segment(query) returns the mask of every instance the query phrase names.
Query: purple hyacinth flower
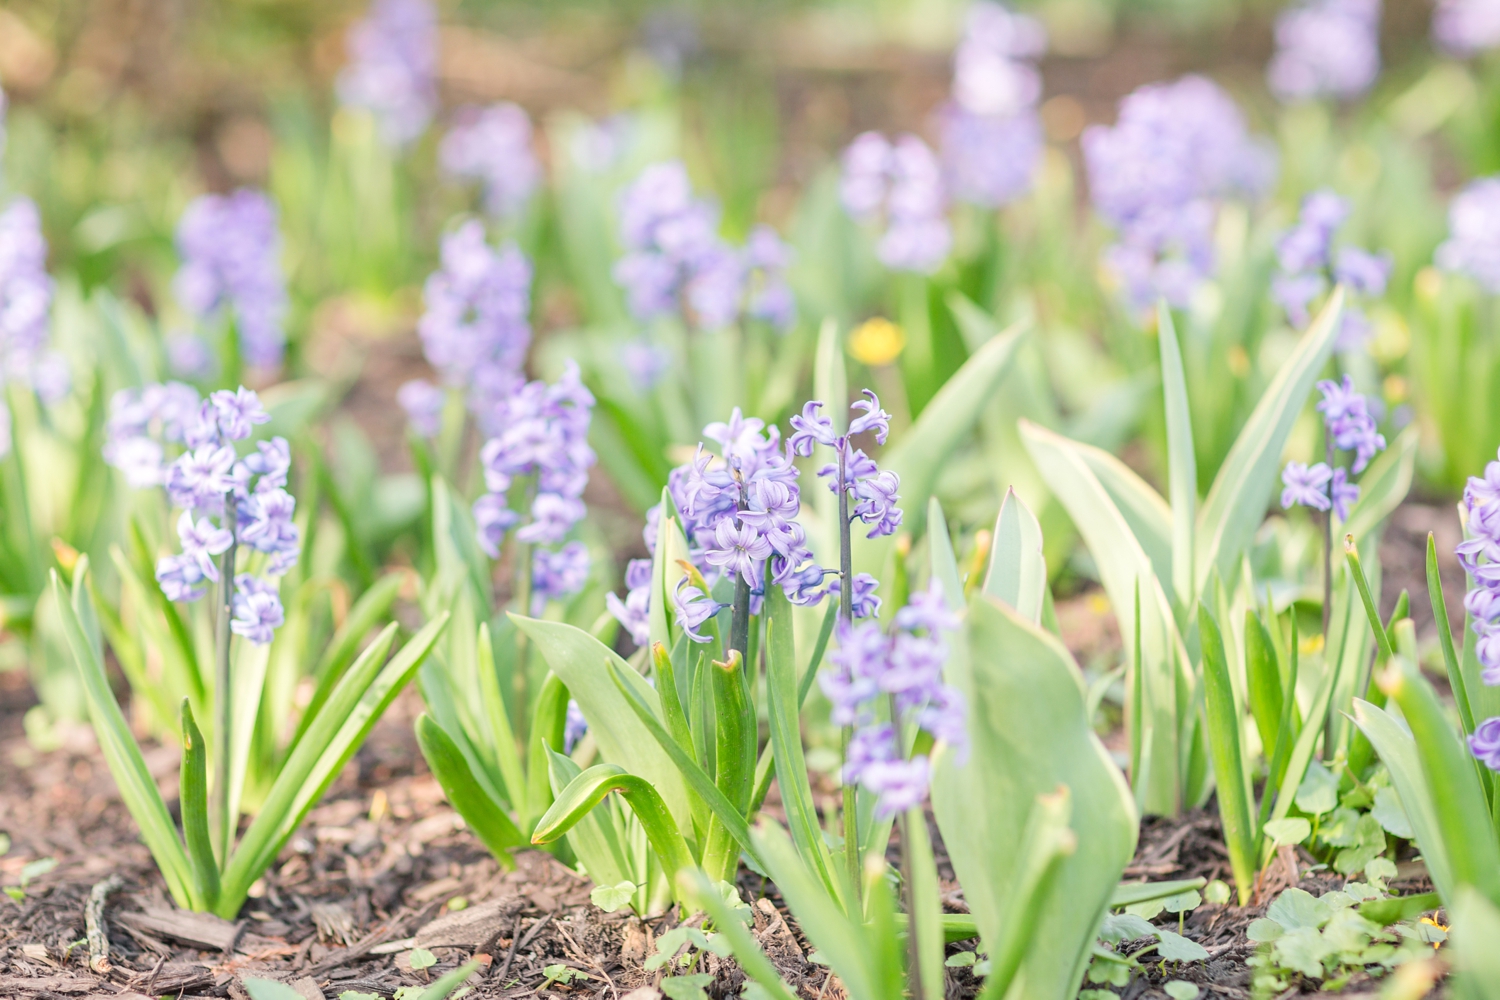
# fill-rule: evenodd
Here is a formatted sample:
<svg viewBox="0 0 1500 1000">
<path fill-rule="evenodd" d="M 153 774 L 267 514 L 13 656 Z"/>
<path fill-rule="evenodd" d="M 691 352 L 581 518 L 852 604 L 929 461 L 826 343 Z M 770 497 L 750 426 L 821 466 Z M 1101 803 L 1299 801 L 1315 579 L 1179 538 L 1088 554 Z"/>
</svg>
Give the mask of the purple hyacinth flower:
<svg viewBox="0 0 1500 1000">
<path fill-rule="evenodd" d="M 284 623 L 284 611 L 279 598 L 277 585 L 248 574 L 242 574 L 235 577 L 235 592 L 232 603 L 233 614 L 230 625 L 233 632 L 243 636 L 255 645 L 264 645 L 272 642 L 275 630 Z"/>
<path fill-rule="evenodd" d="M 570 699 L 567 706 L 565 718 L 563 749 L 563 754 L 571 754 L 579 741 L 588 730 L 589 725 L 575 699 Z"/>
<path fill-rule="evenodd" d="M 222 390 L 213 393 L 211 398 L 216 418 L 222 433 L 228 440 L 241 440 L 250 436 L 254 425 L 267 423 L 272 419 L 262 406 L 256 393 L 241 386 L 237 391 Z"/>
<path fill-rule="evenodd" d="M 397 402 L 405 412 L 412 430 L 421 437 L 429 439 L 436 438 L 441 428 L 442 412 L 446 402 L 446 396 L 442 389 L 424 380 L 410 380 L 402 385 L 397 391 Z"/>
<path fill-rule="evenodd" d="M 649 588 L 635 588 L 628 591 L 626 597 L 623 601 L 613 592 L 606 593 L 605 600 L 607 609 L 628 632 L 636 646 L 643 647 L 650 642 Z"/>
<path fill-rule="evenodd" d="M 419 137 L 425 130 L 437 106 L 436 74 L 438 47 L 436 12 L 427 0 L 374 0 L 366 17 L 351 27 L 345 42 L 351 61 L 339 74 L 336 85 L 340 101 L 347 106 L 367 109 L 376 117 L 382 138 L 391 146 L 404 146 Z"/>
<path fill-rule="evenodd" d="M 1376 254 L 1354 247 L 1345 247 L 1340 250 L 1335 271 L 1339 281 L 1350 286 L 1354 291 L 1362 295 L 1379 296 L 1384 294 L 1393 264 L 1393 256 L 1388 252 Z"/>
<path fill-rule="evenodd" d="M 898 628 L 912 632 L 921 631 L 931 636 L 958 629 L 959 625 L 957 617 L 949 610 L 941 582 L 935 575 L 931 580 L 927 589 L 913 592 L 910 596 L 908 604 L 897 612 L 895 623 Z"/>
<path fill-rule="evenodd" d="M 280 363 L 285 343 L 284 319 L 289 305 L 280 259 L 281 245 L 276 206 L 264 193 L 242 188 L 229 195 L 202 195 L 189 204 L 179 223 L 176 238 L 183 263 L 172 281 L 175 294 L 184 307 L 198 319 L 208 319 L 224 309 L 232 310 L 241 350 L 248 364 L 267 369 Z"/>
<path fill-rule="evenodd" d="M 710 637 L 699 634 L 698 629 L 727 606 L 716 602 L 699 588 L 690 584 L 688 577 L 684 576 L 678 582 L 673 593 L 673 600 L 676 624 L 693 642 L 704 643 L 711 641 Z"/>
<path fill-rule="evenodd" d="M 897 760 L 899 754 L 894 727 L 888 724 L 867 726 L 858 730 L 853 734 L 846 753 L 844 766 L 841 775 L 843 781 L 848 784 L 859 783 L 870 766 Z"/>
<path fill-rule="evenodd" d="M 500 544 L 505 533 L 519 521 L 519 514 L 509 508 L 503 495 L 487 493 L 480 496 L 473 505 L 472 512 L 475 521 L 477 541 L 491 559 L 498 559 L 500 554 Z"/>
<path fill-rule="evenodd" d="M 1331 504 L 1334 515 L 1342 522 L 1348 520 L 1350 505 L 1358 500 L 1360 493 L 1360 487 L 1356 484 L 1348 482 L 1346 471 L 1342 468 L 1336 468 L 1333 473 L 1330 486 Z"/>
<path fill-rule="evenodd" d="M 227 529 L 221 528 L 208 518 L 201 518 L 195 523 L 190 511 L 184 510 L 178 521 L 177 531 L 182 548 L 182 556 L 192 561 L 198 568 L 201 577 L 217 583 L 219 579 L 219 573 L 213 557 L 223 554 L 234 542 L 234 534 Z"/>
<path fill-rule="evenodd" d="M 793 453 L 802 457 L 811 457 L 816 444 L 834 447 L 838 439 L 831 419 L 817 412 L 825 405 L 819 401 L 809 401 L 804 404 L 802 413 L 793 415 L 789 420 L 794 432 L 788 440 Z"/>
<path fill-rule="evenodd" d="M 439 145 L 439 161 L 444 171 L 454 176 L 480 180 L 484 185 L 486 209 L 495 216 L 513 216 L 524 206 L 541 179 L 541 169 L 532 150 L 532 125 L 525 111 L 514 103 L 498 103 L 487 108 L 465 107 L 456 111 L 454 124 Z"/>
<path fill-rule="evenodd" d="M 155 572 L 156 579 L 165 597 L 173 603 L 198 601 L 207 591 L 203 585 L 205 578 L 195 558 L 187 553 L 158 559 Z"/>
<path fill-rule="evenodd" d="M 931 775 L 930 764 L 926 756 L 919 755 L 908 760 L 872 761 L 863 766 L 860 784 L 879 796 L 875 810 L 877 818 L 885 819 L 921 805 L 926 797 Z"/>
<path fill-rule="evenodd" d="M 185 509 L 216 509 L 222 504 L 223 496 L 232 489 L 233 483 L 230 474 L 236 459 L 234 449 L 229 446 L 205 445 L 194 450 L 185 452 L 168 468 L 165 485 L 174 506 Z"/>
<path fill-rule="evenodd" d="M 1439 47 L 1453 55 L 1463 57 L 1500 47 L 1500 5 L 1492 0 L 1437 0 L 1432 18 L 1432 34 Z"/>
<path fill-rule="evenodd" d="M 1331 503 L 1326 493 L 1327 485 L 1332 477 L 1332 473 L 1327 464 L 1320 462 L 1310 467 L 1304 463 L 1288 462 L 1281 477 L 1285 487 L 1281 497 L 1283 509 L 1289 509 L 1295 505 L 1307 506 L 1322 511 L 1330 510 Z"/>
<path fill-rule="evenodd" d="M 563 600 L 581 591 L 587 582 L 591 561 L 587 547 L 582 542 L 572 541 L 555 551 L 539 548 L 533 552 L 531 616 L 540 616 L 548 601 Z"/>
<path fill-rule="evenodd" d="M 704 557 L 708 563 L 730 574 L 737 573 L 751 587 L 756 587 L 758 563 L 770 556 L 773 550 L 771 543 L 751 526 L 737 526 L 732 518 L 726 517 L 718 521 L 712 530 L 700 533 L 699 542 L 704 547 Z"/>
<path fill-rule="evenodd" d="M 856 619 L 872 619 L 878 616 L 881 603 L 881 598 L 875 594 L 880 582 L 869 573 L 857 573 L 851 581 L 851 614 Z"/>
<path fill-rule="evenodd" d="M 1307 0 L 1285 10 L 1278 16 L 1275 29 L 1277 49 L 1266 71 L 1271 88 L 1283 101 L 1328 96 L 1345 99 L 1362 95 L 1373 83 L 1380 70 L 1379 34 L 1380 0 Z"/>
<path fill-rule="evenodd" d="M 941 153 L 945 182 L 956 200 L 993 209 L 1010 203 L 1028 193 L 1045 147 L 1041 118 L 1029 106 L 1011 115 L 991 115 L 977 114 L 956 103 L 940 112 Z"/>
<path fill-rule="evenodd" d="M 1468 738 L 1468 744 L 1472 754 L 1490 770 L 1500 772 L 1500 717 L 1491 717 L 1478 724 L 1473 732 Z"/>
<path fill-rule="evenodd" d="M 1468 275 L 1490 293 L 1500 293 L 1500 177 L 1491 176 L 1473 181 L 1451 201 L 1449 212 L 1449 237 L 1436 251 L 1434 261 L 1440 268 Z"/>
</svg>

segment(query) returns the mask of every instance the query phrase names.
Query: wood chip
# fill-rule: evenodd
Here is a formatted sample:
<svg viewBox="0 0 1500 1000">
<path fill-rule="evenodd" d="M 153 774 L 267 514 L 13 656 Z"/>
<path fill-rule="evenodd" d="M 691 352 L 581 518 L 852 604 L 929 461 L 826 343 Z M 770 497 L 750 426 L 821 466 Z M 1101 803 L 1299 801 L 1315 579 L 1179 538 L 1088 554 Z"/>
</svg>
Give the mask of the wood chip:
<svg viewBox="0 0 1500 1000">
<path fill-rule="evenodd" d="M 499 898 L 449 913 L 430 922 L 418 930 L 415 936 L 416 945 L 423 948 L 444 947 L 465 947 L 472 948 L 489 943 L 512 924 L 513 918 L 527 903 L 523 897 L 512 895 Z"/>
<path fill-rule="evenodd" d="M 203 949 L 221 952 L 232 946 L 240 929 L 237 924 L 207 913 L 187 913 L 180 910 L 152 910 L 118 913 L 114 919 L 126 927 Z"/>
<path fill-rule="evenodd" d="M 327 1000 L 315 979 L 305 976 L 292 981 L 288 985 L 305 1000 Z"/>
<path fill-rule="evenodd" d="M 424 904 L 458 892 L 463 886 L 463 882 L 459 879 L 451 877 L 445 877 L 412 890 L 407 895 L 409 899 L 418 904 Z"/>
<path fill-rule="evenodd" d="M 324 941 L 339 942 L 346 946 L 353 941 L 354 922 L 352 915 L 346 907 L 336 902 L 318 902 L 311 905 L 310 914 L 316 927 L 319 938 Z"/>
</svg>

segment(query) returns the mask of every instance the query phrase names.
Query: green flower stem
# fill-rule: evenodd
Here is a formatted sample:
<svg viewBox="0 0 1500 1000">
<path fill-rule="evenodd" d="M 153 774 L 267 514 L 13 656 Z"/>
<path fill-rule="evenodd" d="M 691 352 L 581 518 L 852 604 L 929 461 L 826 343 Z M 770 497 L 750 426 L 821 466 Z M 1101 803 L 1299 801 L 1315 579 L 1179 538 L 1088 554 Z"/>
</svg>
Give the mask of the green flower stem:
<svg viewBox="0 0 1500 1000">
<path fill-rule="evenodd" d="M 237 537 L 221 557 L 218 607 L 215 632 L 215 708 L 213 770 L 213 815 L 216 819 L 218 839 L 218 860 L 221 867 L 226 865 L 233 845 L 235 822 L 230 813 L 230 784 L 233 706 L 230 663 L 232 607 Z M 233 497 L 231 493 L 225 497 L 225 521 L 233 516 Z"/>
</svg>

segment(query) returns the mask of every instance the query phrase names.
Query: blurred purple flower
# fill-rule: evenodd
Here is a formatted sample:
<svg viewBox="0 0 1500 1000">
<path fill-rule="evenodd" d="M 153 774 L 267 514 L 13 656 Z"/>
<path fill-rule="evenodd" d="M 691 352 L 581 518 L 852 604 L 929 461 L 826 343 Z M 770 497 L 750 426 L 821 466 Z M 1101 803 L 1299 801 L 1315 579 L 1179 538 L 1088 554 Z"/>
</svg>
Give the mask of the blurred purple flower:
<svg viewBox="0 0 1500 1000">
<path fill-rule="evenodd" d="M 1468 744 L 1472 755 L 1492 771 L 1500 772 L 1500 717 L 1491 717 L 1476 725 L 1474 732 L 1468 736 Z"/>
<path fill-rule="evenodd" d="M 232 312 L 241 352 L 250 365 L 267 369 L 280 364 L 285 344 L 284 323 L 288 302 L 280 258 L 281 246 L 276 207 L 263 192 L 242 188 L 228 195 L 203 195 L 190 202 L 178 224 L 176 239 L 182 263 L 173 280 L 174 293 L 185 309 L 202 322 L 227 311 Z"/>
<path fill-rule="evenodd" d="M 1449 238 L 1436 250 L 1435 261 L 1440 268 L 1469 275 L 1491 294 L 1500 293 L 1500 177 L 1492 176 L 1473 181 L 1451 201 L 1449 212 Z"/>
<path fill-rule="evenodd" d="M 541 179 L 541 170 L 532 148 L 532 125 L 525 111 L 514 103 L 499 103 L 485 108 L 465 107 L 456 112 L 454 123 L 438 147 L 441 167 L 452 176 L 480 180 L 483 185 L 487 211 L 496 216 L 507 217 L 517 214 L 529 199 Z"/>
<path fill-rule="evenodd" d="M 54 362 L 46 347 L 53 283 L 46 271 L 48 245 L 42 233 L 40 215 L 34 203 L 29 198 L 17 197 L 0 214 L 0 388 L 10 381 L 40 390 L 39 369 Z"/>
<path fill-rule="evenodd" d="M 1330 501 L 1326 492 L 1332 474 L 1327 464 L 1319 462 L 1310 467 L 1304 463 L 1292 461 L 1288 463 L 1282 474 L 1282 480 L 1285 487 L 1281 496 L 1281 504 L 1285 510 L 1297 505 L 1306 506 L 1322 511 L 1330 509 Z"/>
<path fill-rule="evenodd" d="M 1380 71 L 1379 33 L 1380 0 L 1306 0 L 1279 13 L 1275 30 L 1277 49 L 1266 71 L 1270 87 L 1283 101 L 1329 96 L 1344 99 L 1361 96 L 1374 82 Z"/>
<path fill-rule="evenodd" d="M 547 602 L 562 600 L 581 591 L 587 582 L 591 561 L 587 547 L 581 541 L 571 541 L 557 550 L 538 548 L 533 552 L 531 613 L 534 617 L 541 614 Z"/>
<path fill-rule="evenodd" d="M 931 149 L 916 135 L 902 134 L 893 145 L 880 133 L 868 132 L 857 137 L 843 153 L 840 197 L 846 209 L 857 222 L 883 222 L 885 228 L 877 243 L 876 254 L 883 263 L 894 270 L 932 272 L 946 259 L 952 243 L 951 231 L 945 215 L 946 204 L 941 165 Z"/>
<path fill-rule="evenodd" d="M 1493 0 L 1437 0 L 1432 19 L 1432 34 L 1440 47 L 1451 54 L 1462 57 L 1471 55 L 1500 46 L 1500 4 Z"/>
<path fill-rule="evenodd" d="M 371 111 L 375 117 L 383 139 L 391 146 L 404 146 L 424 133 L 437 105 L 436 75 L 438 48 L 436 11 L 428 0 L 373 0 L 366 17 L 352 26 L 345 40 L 350 61 L 339 74 L 336 87 L 341 103 Z"/>
<path fill-rule="evenodd" d="M 284 611 L 278 596 L 278 584 L 246 573 L 235 577 L 235 592 L 232 603 L 233 616 L 230 625 L 233 632 L 245 637 L 255 645 L 265 645 L 271 642 L 274 636 L 274 631 L 284 623 Z"/>
<path fill-rule="evenodd" d="M 642 393 L 649 392 L 672 367 L 672 354 L 666 347 L 654 343 L 644 336 L 628 341 L 621 346 L 619 359 L 635 388 Z"/>
<path fill-rule="evenodd" d="M 446 395 L 442 389 L 424 380 L 417 379 L 406 382 L 397 390 L 397 402 L 406 413 L 409 424 L 414 432 L 423 438 L 432 439 L 440 433 L 442 413 L 446 402 Z"/>
</svg>

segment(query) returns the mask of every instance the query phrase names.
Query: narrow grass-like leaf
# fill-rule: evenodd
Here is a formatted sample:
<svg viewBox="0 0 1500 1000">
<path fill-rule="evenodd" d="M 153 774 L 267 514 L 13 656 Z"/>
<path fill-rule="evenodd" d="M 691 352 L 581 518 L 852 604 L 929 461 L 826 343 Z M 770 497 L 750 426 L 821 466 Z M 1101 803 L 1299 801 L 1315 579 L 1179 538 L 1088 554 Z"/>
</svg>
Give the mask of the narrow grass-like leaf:
<svg viewBox="0 0 1500 1000">
<path fill-rule="evenodd" d="M 1283 707 L 1280 668 L 1271 636 L 1257 613 L 1247 608 L 1245 615 L 1245 666 L 1249 707 L 1261 739 L 1261 744 L 1268 761 L 1273 754 L 1278 740 Z"/>
<path fill-rule="evenodd" d="M 944 513 L 940 502 L 935 496 L 928 500 L 928 527 L 931 575 L 942 585 L 945 602 L 949 609 L 957 613 L 963 608 L 965 601 L 965 592 Z"/>
<path fill-rule="evenodd" d="M 509 849 L 526 845 L 527 838 L 499 805 L 491 799 L 474 779 L 466 760 L 452 739 L 428 714 L 424 713 L 417 718 L 415 729 L 419 747 L 432 773 L 450 803 L 500 864 L 508 870 L 516 866 Z"/>
<path fill-rule="evenodd" d="M 1426 785 L 1430 790 L 1439 833 L 1444 843 L 1454 888 L 1465 885 L 1474 887 L 1496 906 L 1500 906 L 1500 851 L 1483 791 L 1463 740 L 1453 730 L 1432 687 L 1411 663 L 1397 657 L 1379 679 L 1381 689 L 1398 704 L 1412 732 Z"/>
<path fill-rule="evenodd" d="M 526 824 L 528 828 L 551 804 L 553 797 L 547 772 L 549 755 L 554 747 L 561 749 L 565 746 L 568 708 L 571 692 L 556 675 L 549 671 L 537 695 L 532 713 L 530 740 L 528 750 L 528 768 L 526 792 Z"/>
<path fill-rule="evenodd" d="M 596 885 L 614 885 L 627 880 L 641 886 L 648 881 L 647 865 L 640 865 L 636 859 L 623 825 L 624 817 L 610 801 L 606 800 L 575 823 L 566 833 L 567 843 L 577 856 Z M 554 803 L 557 795 L 582 773 L 582 769 L 571 759 L 556 751 L 549 751 L 549 780 Z M 639 912 L 645 912 L 645 892 L 638 893 Z"/>
<path fill-rule="evenodd" d="M 531 843 L 538 845 L 549 844 L 559 839 L 612 792 L 618 792 L 629 805 L 643 826 L 653 849 L 664 866 L 669 879 L 673 879 L 678 871 L 695 868 L 695 862 L 676 823 L 661 797 L 648 781 L 627 772 L 617 765 L 605 763 L 596 765 L 582 772 L 557 794 L 552 805 L 541 818 L 532 834 Z"/>
<path fill-rule="evenodd" d="M 512 726 L 508 707 L 502 694 L 488 622 L 481 622 L 477 627 L 474 648 L 474 667 L 480 699 L 481 716 L 485 722 L 496 767 L 504 784 L 503 792 L 509 804 L 518 814 L 521 826 L 527 826 L 534 816 L 530 813 L 527 776 L 522 766 L 519 746 Z M 466 637 L 450 633 L 450 643 L 466 641 Z M 460 751 L 456 743 L 452 749 Z M 545 781 L 545 770 L 540 779 Z"/>
<path fill-rule="evenodd" d="M 719 894 L 716 888 L 701 872 L 686 870 L 678 874 L 679 893 L 691 899 L 694 904 L 705 910 L 713 921 L 716 932 L 725 936 L 729 943 L 736 961 L 748 976 L 769 993 L 772 1000 L 798 1000 L 795 990 L 780 976 L 775 967 L 756 942 L 749 930 Z"/>
<path fill-rule="evenodd" d="M 202 908 L 211 909 L 217 901 L 220 886 L 219 871 L 210 833 L 207 782 L 207 745 L 192 715 L 190 699 L 183 697 L 181 705 L 182 754 L 179 783 L 179 795 L 183 829 L 188 857 L 193 871 L 197 897 Z"/>
<path fill-rule="evenodd" d="M 163 875 L 170 893 L 181 908 L 194 909 L 201 907 L 194 890 L 193 871 L 175 827 L 136 742 L 110 688 L 103 664 L 85 633 L 55 569 L 51 573 L 52 592 L 67 641 L 80 674 L 96 738 L 123 801 L 141 830 L 141 835 Z M 87 564 L 81 561 L 75 572 L 75 585 L 87 574 Z"/>
<path fill-rule="evenodd" d="M 1194 570 L 1195 523 L 1197 503 L 1197 470 L 1186 382 L 1180 350 L 1170 307 L 1164 300 L 1158 302 L 1156 311 L 1161 372 L 1163 385 L 1168 454 L 1169 501 L 1172 512 L 1172 573 L 1173 589 L 1184 612 L 1192 607 L 1192 600 L 1198 595 Z"/>
<path fill-rule="evenodd" d="M 639 693 L 630 688 L 622 675 L 623 671 L 611 663 L 608 667 L 609 673 L 628 707 L 677 767 L 684 781 L 709 807 L 714 815 L 734 839 L 754 860 L 755 852 L 746 820 L 703 769 L 691 756 L 674 742 Z"/>
<path fill-rule="evenodd" d="M 441 976 L 419 994 L 415 1000 L 444 1000 L 476 972 L 479 967 L 479 963 L 471 961 L 460 966 Z"/>
<path fill-rule="evenodd" d="M 1449 681 L 1465 732 L 1473 733 L 1476 721 L 1468 698 L 1458 656 L 1454 645 L 1451 626 L 1445 600 L 1433 533 L 1429 532 L 1427 537 L 1426 556 L 1426 575 L 1429 600 L 1438 634 L 1438 639 Z"/>
<path fill-rule="evenodd" d="M 1200 594 L 1214 566 L 1226 577 L 1232 574 L 1245 547 L 1263 521 L 1268 499 L 1278 479 L 1283 448 L 1316 380 L 1327 361 L 1341 328 L 1345 290 L 1339 285 L 1263 394 L 1224 460 L 1201 509 L 1197 529 L 1195 589 Z"/>
<path fill-rule="evenodd" d="M 1215 617 L 1206 605 L 1200 602 L 1197 615 L 1203 654 L 1204 704 L 1209 748 L 1217 781 L 1219 811 L 1240 905 L 1248 905 L 1253 888 L 1256 861 L 1254 820 L 1245 793 L 1247 782 L 1240 742 L 1241 718 L 1236 708 L 1222 636 Z"/>
<path fill-rule="evenodd" d="M 802 746 L 800 724 L 800 695 L 797 685 L 791 605 L 781 587 L 770 587 L 765 597 L 766 633 L 766 704 L 769 723 L 770 745 L 784 809 L 793 840 L 804 861 L 833 896 L 838 896 L 838 884 L 810 788 Z"/>
<path fill-rule="evenodd" d="M 944 996 L 944 938 L 942 921 L 942 906 L 937 871 L 924 808 L 918 807 L 907 811 L 902 828 L 905 845 L 907 870 L 904 874 L 908 884 L 909 924 L 915 927 L 917 974 L 925 996 L 935 1000 Z"/>
<path fill-rule="evenodd" d="M 799 714 L 816 677 L 837 620 L 838 602 L 836 597 L 831 597 L 827 600 L 823 621 L 809 661 L 801 676 L 797 690 L 797 709 Z M 768 793 L 770 782 L 775 773 L 773 746 L 769 741 L 762 751 L 756 766 L 755 789 L 746 819 L 752 820 L 760 810 Z"/>
<path fill-rule="evenodd" d="M 1206 879 L 1202 877 L 1190 879 L 1172 880 L 1159 882 L 1123 883 L 1117 886 L 1110 899 L 1109 908 L 1115 909 L 1139 903 L 1163 899 L 1190 891 L 1200 889 L 1206 884 Z"/>
</svg>

